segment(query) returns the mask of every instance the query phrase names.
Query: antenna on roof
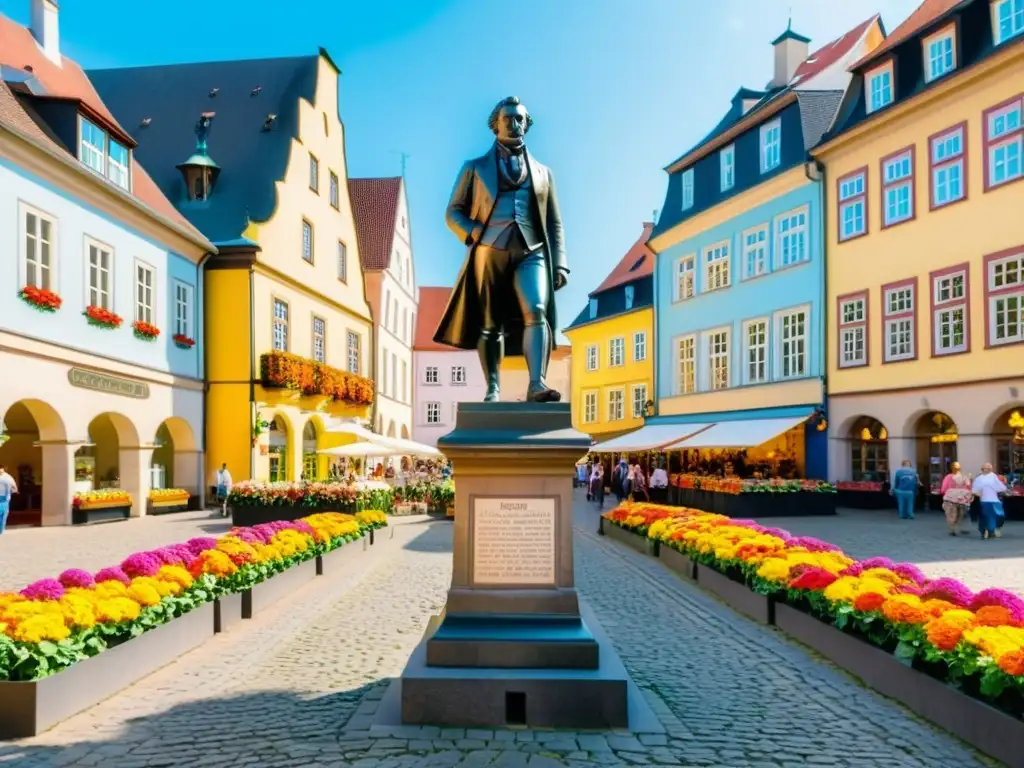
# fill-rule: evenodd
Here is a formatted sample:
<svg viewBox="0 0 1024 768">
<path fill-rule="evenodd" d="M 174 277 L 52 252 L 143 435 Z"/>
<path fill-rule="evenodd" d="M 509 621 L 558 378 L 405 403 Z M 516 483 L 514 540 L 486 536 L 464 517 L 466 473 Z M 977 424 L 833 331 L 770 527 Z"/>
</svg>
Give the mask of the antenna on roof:
<svg viewBox="0 0 1024 768">
<path fill-rule="evenodd" d="M 401 175 L 404 180 L 406 173 L 407 161 L 411 156 L 407 153 L 403 151 L 392 151 L 392 154 L 396 154 L 400 156 L 401 170 Z"/>
</svg>

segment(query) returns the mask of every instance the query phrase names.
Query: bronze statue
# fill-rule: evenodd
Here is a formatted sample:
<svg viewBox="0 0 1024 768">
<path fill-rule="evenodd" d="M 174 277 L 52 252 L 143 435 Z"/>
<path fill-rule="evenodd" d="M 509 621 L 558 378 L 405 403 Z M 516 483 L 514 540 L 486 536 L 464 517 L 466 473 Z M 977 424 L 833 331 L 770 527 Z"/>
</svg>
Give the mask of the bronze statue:
<svg viewBox="0 0 1024 768">
<path fill-rule="evenodd" d="M 536 402 L 559 402 L 561 394 L 547 386 L 545 378 L 557 328 L 554 292 L 566 285 L 568 273 L 562 226 L 552 173 L 526 152 L 525 135 L 534 121 L 517 97 L 508 97 L 496 104 L 487 123 L 497 139 L 487 154 L 467 162 L 459 173 L 446 212 L 447 224 L 468 248 L 467 258 L 433 340 L 461 349 L 477 349 L 487 382 L 486 403 L 499 400 L 499 367 L 504 354 L 525 357 L 530 380 L 525 399 Z"/>
</svg>

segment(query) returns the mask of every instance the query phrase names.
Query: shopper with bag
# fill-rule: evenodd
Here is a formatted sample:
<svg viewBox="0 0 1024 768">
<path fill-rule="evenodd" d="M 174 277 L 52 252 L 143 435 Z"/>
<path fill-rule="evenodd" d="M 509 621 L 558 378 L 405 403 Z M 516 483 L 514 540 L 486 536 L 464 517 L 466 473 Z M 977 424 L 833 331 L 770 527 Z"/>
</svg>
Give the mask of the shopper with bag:
<svg viewBox="0 0 1024 768">
<path fill-rule="evenodd" d="M 991 463 L 986 462 L 982 467 L 981 472 L 974 481 L 972 489 L 974 495 L 978 496 L 980 500 L 979 531 L 983 539 L 999 537 L 1000 533 L 997 529 L 1000 524 L 999 520 L 1006 517 L 999 495 L 1006 492 L 1007 488 L 997 474 L 993 473 Z"/>
</svg>

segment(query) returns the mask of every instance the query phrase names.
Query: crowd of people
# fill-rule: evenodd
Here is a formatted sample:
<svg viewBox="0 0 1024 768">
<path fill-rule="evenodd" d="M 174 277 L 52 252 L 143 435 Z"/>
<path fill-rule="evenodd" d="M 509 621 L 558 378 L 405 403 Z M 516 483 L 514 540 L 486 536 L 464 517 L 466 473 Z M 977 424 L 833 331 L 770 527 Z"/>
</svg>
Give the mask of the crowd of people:
<svg viewBox="0 0 1024 768">
<path fill-rule="evenodd" d="M 577 466 L 576 484 L 587 488 L 587 499 L 603 506 L 606 494 L 609 490 L 619 503 L 626 499 L 662 502 L 666 500 L 668 484 L 668 474 L 664 467 L 660 465 L 651 472 L 649 477 L 643 466 L 639 462 L 631 463 L 623 456 L 613 467 L 610 473 L 606 473 L 602 462 L 589 460 Z"/>
<path fill-rule="evenodd" d="M 1007 486 L 993 470 L 992 463 L 985 462 L 977 476 L 965 475 L 959 462 L 953 462 L 943 480 L 940 489 L 943 510 L 951 536 L 968 535 L 969 531 L 962 528 L 966 519 L 977 523 L 979 533 L 983 539 L 1000 538 L 1000 529 L 1006 520 L 1001 496 L 1008 491 Z M 914 502 L 923 483 L 909 460 L 904 460 L 893 476 L 892 493 L 896 500 L 898 516 L 902 519 L 914 519 Z M 979 503 L 974 505 L 975 497 Z"/>
</svg>

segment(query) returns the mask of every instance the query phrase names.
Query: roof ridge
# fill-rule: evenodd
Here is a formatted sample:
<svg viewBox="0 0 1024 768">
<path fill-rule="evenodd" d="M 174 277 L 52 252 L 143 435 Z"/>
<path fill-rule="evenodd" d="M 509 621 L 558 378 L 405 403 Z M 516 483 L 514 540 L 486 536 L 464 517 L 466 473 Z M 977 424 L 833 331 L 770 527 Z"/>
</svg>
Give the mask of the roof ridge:
<svg viewBox="0 0 1024 768">
<path fill-rule="evenodd" d="M 272 57 L 259 57 L 232 59 L 227 59 L 181 62 L 174 62 L 118 67 L 100 67 L 90 68 L 88 72 L 135 71 L 148 69 L 179 68 L 197 66 L 210 66 L 230 64 L 252 64 L 258 62 L 274 62 L 297 61 L 320 58 L 319 54 Z"/>
</svg>

